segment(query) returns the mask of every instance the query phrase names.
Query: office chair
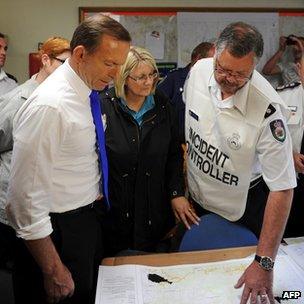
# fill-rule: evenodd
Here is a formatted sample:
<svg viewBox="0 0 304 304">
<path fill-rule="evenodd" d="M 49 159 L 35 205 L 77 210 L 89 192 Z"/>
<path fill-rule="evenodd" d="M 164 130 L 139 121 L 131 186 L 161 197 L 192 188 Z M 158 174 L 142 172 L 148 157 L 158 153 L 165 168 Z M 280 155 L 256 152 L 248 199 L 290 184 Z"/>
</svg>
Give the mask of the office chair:
<svg viewBox="0 0 304 304">
<path fill-rule="evenodd" d="M 200 222 L 199 226 L 195 225 L 192 225 L 190 230 L 187 231 L 183 237 L 179 249 L 180 252 L 187 251 L 191 251 L 226 248 L 248 246 L 253 246 L 258 244 L 258 240 L 254 234 L 249 230 L 243 226 L 229 221 L 215 214 L 211 213 L 212 214 L 203 215 Z"/>
</svg>

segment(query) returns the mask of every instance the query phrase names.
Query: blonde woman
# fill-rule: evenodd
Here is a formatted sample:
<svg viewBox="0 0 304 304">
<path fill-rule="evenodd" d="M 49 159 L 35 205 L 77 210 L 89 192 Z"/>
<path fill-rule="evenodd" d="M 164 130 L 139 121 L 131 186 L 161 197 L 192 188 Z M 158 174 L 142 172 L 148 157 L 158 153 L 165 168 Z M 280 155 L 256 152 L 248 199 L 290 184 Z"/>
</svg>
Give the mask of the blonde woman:
<svg viewBox="0 0 304 304">
<path fill-rule="evenodd" d="M 189 208 L 189 204 L 184 195 L 183 173 L 182 168 L 183 163 L 181 150 L 178 138 L 178 122 L 168 99 L 156 87 L 159 75 L 154 58 L 147 50 L 137 47 L 132 47 L 125 62 L 116 78 L 115 87 L 101 95 L 104 122 L 106 126 L 105 134 L 109 168 L 109 197 L 112 209 L 106 215 L 103 220 L 106 254 L 114 255 L 123 250 L 135 250 L 155 252 L 169 250 L 161 246 L 161 241 L 175 224 L 174 215 L 189 227 L 189 222 L 197 223 L 198 219 L 194 212 Z"/>
</svg>

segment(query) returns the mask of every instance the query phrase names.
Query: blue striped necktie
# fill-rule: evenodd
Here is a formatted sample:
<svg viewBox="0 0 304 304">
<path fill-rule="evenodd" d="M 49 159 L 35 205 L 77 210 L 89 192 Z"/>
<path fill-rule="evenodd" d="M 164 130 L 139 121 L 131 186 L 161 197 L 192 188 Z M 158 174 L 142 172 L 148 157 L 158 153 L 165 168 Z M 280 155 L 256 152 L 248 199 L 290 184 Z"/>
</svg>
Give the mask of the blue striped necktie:
<svg viewBox="0 0 304 304">
<path fill-rule="evenodd" d="M 105 144 L 105 135 L 102 121 L 101 116 L 102 116 L 101 101 L 98 91 L 93 90 L 90 95 L 90 102 L 93 119 L 95 126 L 96 135 L 98 152 L 99 162 L 99 167 L 101 172 L 102 178 L 102 182 L 103 192 L 106 202 L 108 209 L 110 208 L 110 204 L 108 194 L 108 164 L 106 151 Z"/>
</svg>

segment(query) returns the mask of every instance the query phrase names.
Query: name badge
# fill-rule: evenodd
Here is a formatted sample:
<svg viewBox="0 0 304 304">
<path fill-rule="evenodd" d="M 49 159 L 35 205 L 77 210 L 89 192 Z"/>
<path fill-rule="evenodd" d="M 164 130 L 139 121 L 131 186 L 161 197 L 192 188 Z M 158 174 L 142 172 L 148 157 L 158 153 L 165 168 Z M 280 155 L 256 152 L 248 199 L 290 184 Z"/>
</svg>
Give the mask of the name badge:
<svg viewBox="0 0 304 304">
<path fill-rule="evenodd" d="M 193 118 L 198 121 L 199 120 L 199 116 L 195 113 L 193 111 L 189 110 L 189 115 Z"/>
<path fill-rule="evenodd" d="M 297 111 L 297 108 L 299 107 L 295 106 L 288 106 L 288 109 L 292 112 L 292 116 L 293 114 L 294 116 Z"/>
</svg>

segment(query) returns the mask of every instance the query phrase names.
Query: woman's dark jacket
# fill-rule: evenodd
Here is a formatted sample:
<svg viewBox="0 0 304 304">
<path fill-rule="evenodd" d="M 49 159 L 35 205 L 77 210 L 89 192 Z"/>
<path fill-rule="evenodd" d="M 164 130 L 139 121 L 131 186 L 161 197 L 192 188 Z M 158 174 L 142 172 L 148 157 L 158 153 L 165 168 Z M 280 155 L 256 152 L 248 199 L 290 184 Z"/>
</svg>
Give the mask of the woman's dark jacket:
<svg viewBox="0 0 304 304">
<path fill-rule="evenodd" d="M 102 105 L 102 111 L 106 116 L 106 147 L 109 165 L 109 197 L 111 208 L 103 220 L 105 240 L 105 248 L 108 254 L 112 255 L 121 250 L 130 249 L 148 251 L 155 251 L 159 242 L 174 225 L 175 223 L 170 201 L 173 197 L 184 196 L 184 184 L 182 168 L 182 150 L 178 138 L 178 120 L 168 99 L 158 90 L 154 96 L 155 104 L 154 108 L 145 113 L 141 128 L 130 114 L 124 111 L 119 100 L 115 95 L 114 88 L 105 93 L 101 93 Z"/>
</svg>

